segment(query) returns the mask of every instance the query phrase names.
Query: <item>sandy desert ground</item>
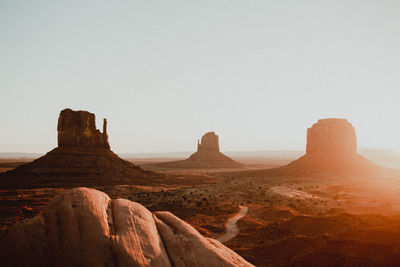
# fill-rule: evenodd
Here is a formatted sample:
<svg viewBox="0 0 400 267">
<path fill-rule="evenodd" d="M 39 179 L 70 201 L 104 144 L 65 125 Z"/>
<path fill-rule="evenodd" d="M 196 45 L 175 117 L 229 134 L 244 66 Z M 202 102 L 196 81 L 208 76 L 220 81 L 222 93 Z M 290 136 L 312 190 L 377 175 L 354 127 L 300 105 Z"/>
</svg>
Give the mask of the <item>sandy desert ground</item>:
<svg viewBox="0 0 400 267">
<path fill-rule="evenodd" d="M 191 184 L 165 182 L 154 186 L 136 186 L 132 185 L 100 186 L 96 188 L 107 193 L 113 198 L 126 198 L 141 203 L 152 211 L 161 210 L 168 210 L 190 223 L 202 234 L 209 237 L 218 238 L 224 235 L 227 221 L 239 211 L 240 207 L 246 207 L 248 211 L 244 217 L 237 221 L 240 233 L 224 243 L 256 266 L 286 266 L 291 264 L 307 266 L 317 262 L 326 266 L 349 265 L 394 265 L 400 258 L 400 180 L 387 178 L 382 179 L 324 176 L 301 177 L 275 176 L 260 172 L 256 175 L 250 175 L 246 169 L 208 169 L 164 170 L 156 169 L 170 177 L 194 177 Z M 4 230 L 15 221 L 35 216 L 52 198 L 64 190 L 63 188 L 42 188 L 38 189 L 26 189 L 0 190 L 1 229 Z M 263 163 L 261 159 L 255 165 L 253 159 L 246 168 L 268 168 L 277 163 L 277 161 Z M 5 160 L 1 163 L 8 169 L 16 165 L 21 161 Z M 151 168 L 150 159 L 135 160 L 136 164 Z"/>
</svg>

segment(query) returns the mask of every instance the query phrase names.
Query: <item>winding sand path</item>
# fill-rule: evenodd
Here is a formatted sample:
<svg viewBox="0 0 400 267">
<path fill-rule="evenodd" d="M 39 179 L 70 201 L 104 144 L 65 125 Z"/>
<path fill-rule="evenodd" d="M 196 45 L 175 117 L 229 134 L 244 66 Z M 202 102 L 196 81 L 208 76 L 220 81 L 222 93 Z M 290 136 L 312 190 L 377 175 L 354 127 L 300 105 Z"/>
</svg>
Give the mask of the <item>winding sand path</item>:
<svg viewBox="0 0 400 267">
<path fill-rule="evenodd" d="M 216 239 L 222 243 L 226 242 L 233 238 L 234 237 L 239 233 L 239 229 L 236 223 L 247 214 L 248 210 L 248 207 L 244 206 L 239 206 L 239 212 L 234 215 L 228 219 L 225 225 L 226 231 L 225 233 L 217 238 Z"/>
</svg>

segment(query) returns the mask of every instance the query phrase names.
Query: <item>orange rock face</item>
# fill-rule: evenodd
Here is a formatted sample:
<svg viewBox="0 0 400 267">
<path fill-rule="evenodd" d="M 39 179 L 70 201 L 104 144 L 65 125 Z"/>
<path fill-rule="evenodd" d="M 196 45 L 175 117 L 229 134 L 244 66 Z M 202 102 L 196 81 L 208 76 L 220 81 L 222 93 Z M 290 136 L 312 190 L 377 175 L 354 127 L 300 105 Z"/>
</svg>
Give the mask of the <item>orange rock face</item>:
<svg viewBox="0 0 400 267">
<path fill-rule="evenodd" d="M 216 167 L 237 167 L 241 166 L 241 164 L 233 160 L 220 152 L 219 145 L 219 137 L 213 132 L 209 132 L 205 134 L 201 137 L 201 142 L 202 143 L 198 142 L 198 147 L 197 152 L 193 153 L 187 160 L 181 161 L 183 165 L 195 167 L 213 168 Z"/>
<path fill-rule="evenodd" d="M 354 156 L 357 152 L 357 145 L 355 129 L 346 119 L 321 119 L 310 128 L 307 131 L 307 145 L 306 149 L 307 155 L 316 156 Z"/>
<path fill-rule="evenodd" d="M 209 132 L 204 135 L 203 135 L 201 139 L 201 144 L 199 141 L 198 144 L 198 150 L 196 151 L 218 151 L 219 153 L 219 140 L 218 135 L 215 134 L 215 132 Z"/>
<path fill-rule="evenodd" d="M 86 188 L 77 188 L 65 192 L 51 201 L 45 210 L 35 218 L 14 224 L 9 230 L 4 238 L 0 239 L 0 249 L 2 253 L 0 260 L 0 266 L 132 266 L 154 266 L 158 267 L 179 266 L 254 266 L 216 240 L 204 237 L 190 225 L 169 212 L 158 212 L 152 213 L 140 204 L 123 199 L 112 200 L 105 194 L 97 190 Z"/>
<path fill-rule="evenodd" d="M 96 129 L 95 118 L 95 114 L 85 111 L 74 111 L 70 109 L 65 109 L 60 112 L 57 129 L 58 133 L 58 147 L 82 147 L 101 148 L 105 148 L 110 149 L 108 141 L 107 131 L 106 127 L 107 123 L 106 119 L 104 119 L 103 129 L 103 133 Z"/>
</svg>

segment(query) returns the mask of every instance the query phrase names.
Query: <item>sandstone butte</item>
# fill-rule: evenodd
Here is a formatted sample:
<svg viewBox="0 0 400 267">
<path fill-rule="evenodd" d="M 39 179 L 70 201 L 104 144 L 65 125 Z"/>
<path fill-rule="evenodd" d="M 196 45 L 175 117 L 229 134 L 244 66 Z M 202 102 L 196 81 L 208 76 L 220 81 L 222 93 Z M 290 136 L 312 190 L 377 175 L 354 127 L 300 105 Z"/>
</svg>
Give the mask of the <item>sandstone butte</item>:
<svg viewBox="0 0 400 267">
<path fill-rule="evenodd" d="M 154 166 L 170 168 L 237 168 L 243 167 L 243 164 L 237 162 L 220 152 L 219 143 L 219 137 L 213 132 L 208 132 L 202 136 L 201 140 L 202 141 L 198 140 L 197 147 L 197 151 L 191 155 L 188 159 L 184 160 L 162 163 L 157 164 L 153 164 Z"/>
<path fill-rule="evenodd" d="M 2 254 L 0 261 L 0 266 L 129 266 L 158 266 L 162 267 L 175 266 L 254 266 L 216 240 L 204 237 L 190 225 L 169 212 L 161 211 L 152 213 L 143 206 L 138 203 L 123 199 L 112 200 L 105 194 L 94 189 L 84 188 L 77 188 L 66 191 L 51 201 L 45 210 L 33 219 L 18 222 L 11 227 L 0 241 L 0 250 Z"/>
<path fill-rule="evenodd" d="M 396 171 L 375 164 L 364 157 L 357 153 L 357 143 L 356 132 L 353 126 L 345 119 L 329 118 L 327 119 L 321 119 L 310 128 L 307 129 L 307 137 L 306 154 L 287 165 L 277 168 L 265 170 L 248 171 L 242 172 L 254 175 L 271 175 L 296 176 L 319 175 L 352 176 L 375 177 L 399 175 Z"/>
<path fill-rule="evenodd" d="M 66 186 L 70 187 L 81 186 L 105 185 L 120 184 L 151 184 L 151 180 L 163 178 L 163 175 L 144 170 L 127 161 L 120 158 L 114 153 L 110 149 L 107 132 L 107 120 L 104 118 L 103 127 L 103 133 L 96 128 L 95 118 L 95 114 L 85 111 L 74 111 L 70 109 L 65 109 L 60 112 L 57 126 L 58 140 L 58 146 L 43 156 L 30 163 L 22 165 L 13 170 L 0 174 L 0 182 L 3 187 L 27 187 L 31 188 L 47 186 L 51 187 L 56 186 Z"/>
</svg>

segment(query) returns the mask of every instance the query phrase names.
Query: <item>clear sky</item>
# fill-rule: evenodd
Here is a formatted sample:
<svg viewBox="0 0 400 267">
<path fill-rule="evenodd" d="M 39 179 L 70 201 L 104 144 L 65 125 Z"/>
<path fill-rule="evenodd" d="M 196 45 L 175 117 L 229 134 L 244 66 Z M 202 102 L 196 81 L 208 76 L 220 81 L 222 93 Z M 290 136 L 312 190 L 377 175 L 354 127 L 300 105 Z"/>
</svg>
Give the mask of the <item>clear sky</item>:
<svg viewBox="0 0 400 267">
<path fill-rule="evenodd" d="M 380 148 L 400 150 L 400 0 L 275 1 L 245 1 L 226 0 L 196 1 L 35 1 L 1 0 L 0 8 L 0 152 L 45 152 L 57 145 L 56 127 L 59 112 L 66 107 L 91 111 L 97 115 L 97 127 L 101 129 L 102 118 L 107 117 L 111 147 L 116 153 L 190 151 L 195 149 L 197 140 L 203 133 L 213 130 L 219 135 L 222 150 L 305 150 L 306 129 L 320 118 L 345 117 L 356 127 L 359 147 Z"/>
</svg>

